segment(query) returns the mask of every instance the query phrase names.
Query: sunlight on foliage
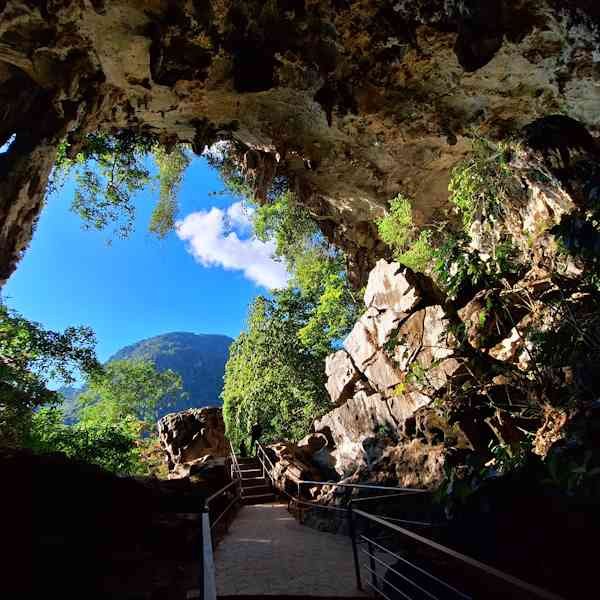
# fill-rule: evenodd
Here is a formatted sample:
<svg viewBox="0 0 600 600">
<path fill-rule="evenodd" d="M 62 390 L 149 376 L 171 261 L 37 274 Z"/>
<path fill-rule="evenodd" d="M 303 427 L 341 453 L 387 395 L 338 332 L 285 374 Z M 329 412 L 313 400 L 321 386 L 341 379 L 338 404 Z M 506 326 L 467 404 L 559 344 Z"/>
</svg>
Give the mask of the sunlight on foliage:
<svg viewBox="0 0 600 600">
<path fill-rule="evenodd" d="M 0 442 L 11 445 L 17 443 L 28 426 L 33 409 L 39 406 L 59 402 L 60 398 L 57 392 L 48 389 L 47 385 L 52 381 L 67 384 L 74 382 L 77 372 L 97 373 L 101 368 L 95 357 L 95 335 L 88 327 L 69 327 L 62 333 L 43 329 L 39 324 L 29 321 L 16 312 L 0 304 Z"/>
<path fill-rule="evenodd" d="M 125 238 L 132 232 L 135 216 L 134 196 L 148 186 L 151 180 L 151 175 L 144 158 L 154 149 L 155 141 L 151 136 L 139 135 L 124 130 L 114 135 L 103 133 L 92 133 L 87 135 L 83 144 L 74 159 L 67 158 L 68 148 L 63 144 L 58 153 L 54 169 L 59 172 L 58 179 L 63 179 L 69 171 L 74 173 L 76 184 L 75 195 L 72 204 L 72 210 L 80 216 L 87 228 L 102 230 L 114 225 L 114 235 Z"/>
<path fill-rule="evenodd" d="M 109 362 L 101 373 L 88 379 L 86 391 L 79 396 L 79 419 L 83 422 L 117 422 L 126 417 L 133 417 L 152 427 L 158 418 L 160 410 L 174 404 L 174 397 L 181 394 L 182 384 L 181 377 L 171 370 L 158 371 L 151 361 L 141 360 L 122 360 Z"/>
<path fill-rule="evenodd" d="M 286 192 L 271 202 L 255 208 L 254 224 L 257 237 L 266 242 L 274 242 L 276 258 L 284 261 L 291 275 L 288 288 L 274 292 L 272 299 L 258 297 L 252 305 L 246 329 L 231 347 L 225 374 L 223 397 L 224 411 L 228 434 L 237 446 L 248 443 L 251 426 L 257 421 L 261 423 L 267 440 L 285 439 L 296 440 L 305 435 L 314 419 L 325 411 L 329 402 L 325 388 L 325 357 L 337 347 L 350 330 L 357 318 L 360 304 L 348 281 L 343 255 L 329 245 L 304 207 L 299 205 L 292 194 Z"/>
<path fill-rule="evenodd" d="M 186 170 L 190 163 L 190 157 L 184 146 L 175 146 L 168 154 L 160 145 L 154 148 L 153 153 L 159 172 L 159 184 L 160 194 L 159 199 L 152 213 L 149 230 L 160 238 L 164 238 L 175 228 L 179 207 L 177 196 Z"/>
<path fill-rule="evenodd" d="M 121 131 L 114 134 L 102 133 L 92 133 L 87 135 L 75 158 L 69 158 L 69 144 L 65 141 L 59 145 L 52 179 L 47 192 L 52 193 L 61 187 L 69 174 L 74 174 L 76 186 L 72 209 L 82 220 L 86 228 L 101 230 L 114 227 L 113 234 L 122 238 L 128 237 L 133 231 L 136 211 L 134 201 L 137 194 L 151 186 L 158 178 L 159 198 L 152 214 L 149 230 L 162 239 L 174 229 L 179 206 L 177 196 L 185 172 L 191 159 L 184 145 L 177 145 L 168 151 L 158 143 L 153 135 Z M 152 175 L 150 160 L 153 156 L 159 172 L 156 178 Z"/>
<path fill-rule="evenodd" d="M 390 202 L 389 214 L 377 221 L 379 235 L 383 242 L 392 248 L 395 260 L 415 271 L 422 272 L 428 272 L 431 268 L 433 257 L 432 232 L 428 230 L 419 231 L 413 221 L 411 201 L 400 194 Z"/>
<path fill-rule="evenodd" d="M 231 346 L 224 379 L 223 408 L 228 436 L 237 448 L 243 442 L 247 449 L 252 425 L 258 421 L 263 426 L 265 442 L 280 439 L 297 440 L 305 435 L 313 419 L 327 410 L 328 400 L 325 390 L 324 355 L 307 347 L 301 341 L 298 334 L 307 321 L 308 313 L 306 304 L 298 292 L 291 290 L 275 292 L 273 299 L 258 296 L 251 306 L 246 329 Z"/>
<path fill-rule="evenodd" d="M 514 176 L 509 163 L 512 150 L 510 144 L 506 142 L 495 144 L 481 137 L 476 137 L 473 142 L 472 151 L 467 158 L 456 166 L 453 170 L 449 184 L 450 200 L 457 210 L 467 232 L 477 216 L 486 219 L 500 216 L 503 212 L 503 204 L 511 192 L 515 184 Z"/>
<path fill-rule="evenodd" d="M 116 473 L 125 474 L 134 474 L 144 469 L 141 465 L 137 448 L 137 440 L 139 436 L 139 423 L 132 417 L 125 418 L 116 423 L 99 421 L 91 422 L 81 422 L 74 425 L 64 425 L 64 415 L 58 407 L 41 408 L 32 416 L 31 425 L 25 445 L 37 453 L 62 452 L 68 457 L 100 466 Z"/>
</svg>

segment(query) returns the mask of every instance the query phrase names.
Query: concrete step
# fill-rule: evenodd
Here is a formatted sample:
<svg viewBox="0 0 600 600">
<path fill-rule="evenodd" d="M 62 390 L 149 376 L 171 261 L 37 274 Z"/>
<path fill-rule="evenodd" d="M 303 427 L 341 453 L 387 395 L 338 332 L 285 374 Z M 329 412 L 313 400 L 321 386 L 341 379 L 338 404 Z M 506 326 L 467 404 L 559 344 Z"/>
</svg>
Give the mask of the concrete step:
<svg viewBox="0 0 600 600">
<path fill-rule="evenodd" d="M 242 478 L 242 486 L 244 486 L 248 484 L 252 485 L 254 484 L 265 483 L 269 483 L 269 480 L 264 477 L 260 476 L 256 476 L 258 477 L 246 477 Z"/>
<path fill-rule="evenodd" d="M 244 458 L 238 458 L 237 461 L 239 465 L 254 464 L 260 464 L 260 462 L 258 458 L 252 457 L 246 457 Z"/>
<path fill-rule="evenodd" d="M 243 480 L 242 485 L 243 488 L 247 488 L 261 486 L 270 486 L 270 481 L 262 477 L 257 478 L 247 479 Z"/>
<path fill-rule="evenodd" d="M 250 475 L 254 477 L 255 477 L 257 473 L 262 474 L 262 469 L 260 468 L 242 468 L 240 469 L 242 476 L 242 478 L 245 478 L 244 475 Z"/>
<path fill-rule="evenodd" d="M 244 486 L 242 489 L 242 496 L 255 495 L 267 494 L 272 493 L 272 489 L 271 489 L 270 485 L 264 484 L 266 485 Z"/>
<path fill-rule="evenodd" d="M 275 502 L 276 498 L 275 494 L 271 492 L 271 493 L 258 494 L 250 495 L 242 495 L 242 499 L 243 503 L 247 505 L 252 504 L 259 504 Z"/>
</svg>

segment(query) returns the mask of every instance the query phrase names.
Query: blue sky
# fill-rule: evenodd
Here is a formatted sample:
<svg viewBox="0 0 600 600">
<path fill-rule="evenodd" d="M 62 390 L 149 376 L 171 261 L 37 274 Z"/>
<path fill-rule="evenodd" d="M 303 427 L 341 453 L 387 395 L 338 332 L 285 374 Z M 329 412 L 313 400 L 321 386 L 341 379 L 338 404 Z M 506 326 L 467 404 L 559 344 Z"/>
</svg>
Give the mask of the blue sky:
<svg viewBox="0 0 600 600">
<path fill-rule="evenodd" d="M 43 211 L 31 244 L 17 270 L 3 289 L 4 302 L 30 319 L 42 323 L 46 328 L 61 330 L 70 325 L 89 325 L 96 333 L 98 358 L 104 361 L 120 348 L 144 338 L 172 331 L 225 334 L 235 338 L 244 325 L 248 305 L 253 297 L 285 283 L 286 275 L 283 265 L 271 259 L 272 247 L 253 238 L 247 211 L 237 199 L 227 195 L 209 195 L 224 189 L 217 173 L 201 158 L 194 158 L 187 172 L 179 195 L 181 205 L 179 229 L 163 240 L 156 239 L 147 229 L 157 190 L 146 190 L 137 197 L 136 231 L 126 240 L 114 239 L 109 246 L 110 231 L 101 232 L 82 230 L 80 218 L 69 210 L 74 187 L 70 180 L 60 192 L 50 197 Z"/>
</svg>

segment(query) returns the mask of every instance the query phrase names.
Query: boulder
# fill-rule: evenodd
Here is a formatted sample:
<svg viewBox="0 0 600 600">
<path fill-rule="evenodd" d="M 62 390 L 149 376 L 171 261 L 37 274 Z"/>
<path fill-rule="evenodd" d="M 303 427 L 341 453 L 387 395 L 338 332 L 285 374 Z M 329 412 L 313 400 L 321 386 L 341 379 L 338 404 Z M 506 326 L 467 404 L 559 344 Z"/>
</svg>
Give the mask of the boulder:
<svg viewBox="0 0 600 600">
<path fill-rule="evenodd" d="M 384 391 L 397 385 L 401 380 L 401 374 L 384 351 L 384 347 L 401 322 L 407 315 L 396 313 L 390 310 L 381 312 L 377 309 L 372 307 L 367 310 L 356 324 L 344 342 L 344 347 L 352 359 L 356 367 L 373 385 L 377 390 Z"/>
<path fill-rule="evenodd" d="M 451 379 L 463 374 L 463 361 L 455 356 L 455 351 L 458 346 L 457 340 L 448 332 L 449 320 L 442 306 L 436 305 L 427 307 L 414 313 L 401 325 L 396 334 L 396 342 L 393 352 L 393 360 L 398 370 L 406 375 L 410 374 L 411 385 L 427 393 L 439 390 L 446 386 Z"/>
<path fill-rule="evenodd" d="M 331 457 L 330 464 L 339 475 L 343 477 L 353 474 L 361 465 L 370 463 L 374 460 L 373 451 L 377 450 L 372 440 L 380 438 L 396 438 L 403 434 L 406 420 L 412 416 L 416 409 L 429 403 L 431 398 L 416 392 L 388 399 L 377 393 L 369 394 L 361 390 L 341 406 L 328 413 L 314 423 L 314 432 L 326 434 L 330 441 L 329 450 Z"/>
<path fill-rule="evenodd" d="M 385 310 L 390 310 L 396 313 L 409 313 L 418 305 L 422 298 L 422 293 L 417 284 L 417 276 L 405 267 L 396 262 L 390 262 L 380 259 L 370 273 L 364 296 L 364 301 L 367 308 L 374 308 L 380 311 Z"/>
<path fill-rule="evenodd" d="M 230 450 L 229 443 L 225 435 L 225 427 L 221 407 L 205 407 L 192 409 L 166 415 L 158 421 L 158 433 L 161 446 L 164 450 L 171 477 L 181 477 L 189 475 L 191 467 L 204 465 L 208 460 L 228 457 Z"/>
<path fill-rule="evenodd" d="M 281 491 L 295 496 L 298 492 L 298 482 L 303 480 L 316 481 L 322 481 L 321 469 L 313 463 L 313 454 L 318 453 L 324 448 L 327 442 L 326 436 L 310 435 L 298 444 L 287 442 L 279 442 L 266 448 L 274 465 L 274 484 Z M 303 490 L 304 493 L 312 490 Z"/>
<path fill-rule="evenodd" d="M 360 373 L 355 366 L 347 351 L 342 349 L 327 357 L 325 367 L 326 374 L 328 378 L 326 385 L 327 390 L 333 403 L 337 405 L 341 404 L 351 396 L 354 390 L 354 385 L 360 377 Z"/>
</svg>

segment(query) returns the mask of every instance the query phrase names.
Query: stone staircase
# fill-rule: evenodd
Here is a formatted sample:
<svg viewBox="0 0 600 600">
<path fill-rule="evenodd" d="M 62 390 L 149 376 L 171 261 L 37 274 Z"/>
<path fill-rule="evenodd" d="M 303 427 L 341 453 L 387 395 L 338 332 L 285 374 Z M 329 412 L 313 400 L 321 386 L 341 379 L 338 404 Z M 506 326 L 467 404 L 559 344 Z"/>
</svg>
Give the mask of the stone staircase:
<svg viewBox="0 0 600 600">
<path fill-rule="evenodd" d="M 258 459 L 254 457 L 248 458 L 237 458 L 242 478 L 242 499 L 244 504 L 261 504 L 274 502 L 276 498 L 269 480 L 263 474 L 262 465 Z"/>
</svg>

